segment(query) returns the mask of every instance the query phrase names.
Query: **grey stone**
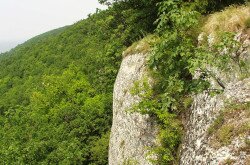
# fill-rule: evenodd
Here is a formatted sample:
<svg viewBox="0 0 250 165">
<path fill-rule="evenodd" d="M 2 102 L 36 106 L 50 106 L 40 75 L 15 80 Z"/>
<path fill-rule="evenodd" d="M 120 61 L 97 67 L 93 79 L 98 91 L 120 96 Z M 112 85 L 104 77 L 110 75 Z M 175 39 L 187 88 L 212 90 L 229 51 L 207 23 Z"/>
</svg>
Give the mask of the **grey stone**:
<svg viewBox="0 0 250 165">
<path fill-rule="evenodd" d="M 234 165 L 244 165 L 250 155 L 245 151 L 241 151 L 238 153 L 241 147 L 246 146 L 245 139 L 250 137 L 249 132 L 241 137 L 237 137 L 228 145 L 217 148 L 211 147 L 211 138 L 208 134 L 208 128 L 213 124 L 215 120 L 218 116 L 220 111 L 225 107 L 226 102 L 230 102 L 245 103 L 250 101 L 250 80 L 249 76 L 242 80 L 240 79 L 239 68 L 232 65 L 232 70 L 228 73 L 220 71 L 215 68 L 209 68 L 221 79 L 225 86 L 224 92 L 213 97 L 208 94 L 208 91 L 194 96 L 194 101 L 190 111 L 186 114 L 185 129 L 186 130 L 184 138 L 181 149 L 180 164 L 183 165 L 205 165 L 203 164 L 212 165 L 216 165 L 224 163 L 227 159 L 234 160 Z M 240 37 L 247 38 L 247 39 L 243 41 L 243 47 L 239 51 L 240 57 L 245 60 L 249 60 L 249 37 L 246 37 L 244 34 L 240 33 L 235 38 L 240 41 Z M 219 88 L 218 84 L 214 80 L 210 79 L 211 84 L 213 89 Z M 249 117 L 242 116 L 241 120 L 250 121 Z M 211 40 L 211 35 L 209 39 Z"/>
<path fill-rule="evenodd" d="M 152 119 L 147 115 L 143 115 L 139 113 L 135 112 L 129 112 L 129 109 L 135 104 L 139 102 L 140 98 L 136 96 L 131 95 L 130 90 L 134 86 L 134 82 L 142 79 L 147 74 L 145 64 L 146 58 L 146 54 L 134 54 L 125 57 L 122 62 L 116 81 L 114 86 L 113 103 L 113 123 L 111 131 L 110 143 L 109 150 L 109 165 L 135 164 L 144 165 L 149 165 L 153 164 L 149 161 L 150 155 L 148 155 L 149 149 L 156 144 L 156 136 L 157 132 L 156 125 Z"/>
</svg>

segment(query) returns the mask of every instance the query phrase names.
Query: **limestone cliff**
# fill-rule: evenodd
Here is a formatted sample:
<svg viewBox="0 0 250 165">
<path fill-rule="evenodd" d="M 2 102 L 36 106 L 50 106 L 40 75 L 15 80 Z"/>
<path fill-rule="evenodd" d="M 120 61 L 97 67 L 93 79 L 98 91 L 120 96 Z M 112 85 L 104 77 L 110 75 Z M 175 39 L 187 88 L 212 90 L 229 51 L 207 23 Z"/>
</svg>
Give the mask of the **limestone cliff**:
<svg viewBox="0 0 250 165">
<path fill-rule="evenodd" d="M 142 54 L 138 53 L 139 54 L 131 54 L 125 57 L 122 62 L 116 81 L 114 86 L 113 103 L 113 123 L 111 133 L 109 153 L 109 165 L 137 164 L 144 165 L 148 165 L 152 164 L 147 160 L 148 154 L 148 149 L 155 145 L 156 135 L 156 126 L 153 120 L 147 115 L 142 115 L 138 113 L 132 113 L 128 111 L 132 106 L 141 100 L 136 96 L 131 95 L 130 90 L 134 86 L 134 82 L 139 80 L 143 78 L 146 73 L 145 61 L 147 56 L 143 52 Z"/>
<path fill-rule="evenodd" d="M 250 163 L 250 111 L 249 107 L 250 97 L 250 80 L 249 75 L 241 77 L 240 67 L 232 65 L 230 72 L 226 73 L 215 68 L 211 68 L 223 83 L 223 92 L 212 96 L 210 90 L 217 89 L 221 89 L 221 87 L 215 79 L 209 78 L 211 85 L 210 89 L 199 94 L 193 96 L 194 101 L 190 109 L 186 111 L 183 116 L 184 134 L 183 140 L 180 149 L 180 159 L 179 164 L 184 165 L 213 165 L 224 164 L 247 165 Z M 149 148 L 156 145 L 157 127 L 153 120 L 147 115 L 142 115 L 138 113 L 127 112 L 132 106 L 140 101 L 138 97 L 130 94 L 130 90 L 133 86 L 135 81 L 142 79 L 144 75 L 147 75 L 145 61 L 146 63 L 147 53 L 139 53 L 136 50 L 136 53 L 130 52 L 123 60 L 114 86 L 113 107 L 113 123 L 111 133 L 109 153 L 109 164 L 114 165 L 131 164 L 148 165 L 152 164 L 148 159 L 148 154 Z M 250 56 L 250 46 L 249 31 L 246 32 L 240 31 L 235 39 L 242 43 L 242 47 L 238 50 L 237 55 L 249 64 Z M 212 35 L 207 38 L 209 42 L 213 40 Z"/>
<path fill-rule="evenodd" d="M 235 67 L 235 71 L 228 74 L 218 72 L 219 77 L 221 78 L 225 86 L 224 92 L 215 96 L 211 96 L 208 91 L 203 92 L 203 93 L 193 96 L 194 100 L 193 104 L 190 110 L 186 112 L 185 117 L 186 119 L 184 124 L 185 128 L 185 135 L 181 149 L 180 164 L 185 165 L 207 164 L 212 165 L 225 164 L 231 162 L 237 165 L 247 165 L 247 161 L 249 164 L 249 146 L 250 132 L 247 130 L 238 136 L 233 137 L 226 145 L 218 144 L 215 135 L 210 135 L 208 131 L 226 106 L 228 102 L 240 104 L 244 104 L 250 101 L 250 78 L 240 79 L 238 74 L 239 72 Z M 109 154 L 109 165 L 132 164 L 147 165 L 151 164 L 147 157 L 148 149 L 156 144 L 156 137 L 157 133 L 156 125 L 148 115 L 142 115 L 138 113 L 134 113 L 128 112 L 129 108 L 140 101 L 140 98 L 131 95 L 130 90 L 133 86 L 134 82 L 141 79 L 146 73 L 146 68 L 145 64 L 146 56 L 145 54 L 132 54 L 124 58 L 114 87 L 113 118 L 113 124 L 111 134 Z M 228 125 L 232 124 L 241 126 L 246 124 L 246 129 L 250 129 L 250 123 L 249 108 L 246 112 L 240 109 L 232 113 L 233 117 L 224 122 Z M 211 80 L 212 88 L 219 88 L 218 84 L 213 80 Z M 245 56 L 249 61 L 249 51 L 244 50 L 242 56 Z"/>
</svg>

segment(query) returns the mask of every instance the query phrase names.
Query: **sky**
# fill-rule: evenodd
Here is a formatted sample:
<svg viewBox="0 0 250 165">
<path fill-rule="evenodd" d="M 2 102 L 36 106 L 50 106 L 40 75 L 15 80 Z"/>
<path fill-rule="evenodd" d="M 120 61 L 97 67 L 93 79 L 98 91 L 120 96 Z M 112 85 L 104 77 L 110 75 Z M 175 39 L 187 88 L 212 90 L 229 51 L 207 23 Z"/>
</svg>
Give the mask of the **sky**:
<svg viewBox="0 0 250 165">
<path fill-rule="evenodd" d="M 87 17 L 87 15 L 96 11 L 96 8 L 104 9 L 104 6 L 99 5 L 97 0 L 0 0 L 0 52 L 5 51 L 35 36 L 48 31 L 54 29 L 67 25 L 70 25 L 78 21 Z"/>
</svg>

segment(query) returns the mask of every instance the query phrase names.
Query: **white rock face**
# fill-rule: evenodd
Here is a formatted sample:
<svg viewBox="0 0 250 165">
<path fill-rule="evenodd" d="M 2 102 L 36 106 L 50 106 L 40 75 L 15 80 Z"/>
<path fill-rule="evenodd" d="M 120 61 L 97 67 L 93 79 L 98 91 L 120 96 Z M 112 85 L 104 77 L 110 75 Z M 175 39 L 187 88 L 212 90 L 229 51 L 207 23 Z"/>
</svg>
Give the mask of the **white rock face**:
<svg viewBox="0 0 250 165">
<path fill-rule="evenodd" d="M 229 99 L 233 101 L 237 101 L 239 103 L 250 102 L 250 78 L 249 78 L 242 81 L 240 81 L 234 84 L 231 83 L 227 85 L 225 92 L 223 94 L 212 97 L 207 93 L 200 94 L 194 97 L 194 102 L 189 114 L 187 118 L 185 137 L 183 142 L 181 158 L 180 163 L 182 165 L 195 165 L 202 164 L 217 165 L 227 160 L 228 159 L 235 160 L 235 164 L 242 165 L 246 163 L 247 156 L 250 156 L 249 153 L 243 152 L 239 154 L 236 152 L 239 148 L 245 145 L 244 142 L 247 137 L 239 138 L 235 139 L 230 145 L 222 147 L 215 149 L 210 144 L 210 138 L 207 134 L 208 129 L 214 121 L 224 106 L 225 100 Z"/>
<path fill-rule="evenodd" d="M 156 136 L 157 132 L 156 125 L 152 119 L 147 115 L 142 115 L 138 113 L 132 113 L 128 111 L 132 106 L 140 101 L 140 98 L 137 97 L 130 94 L 130 89 L 134 87 L 134 82 L 140 80 L 147 74 L 145 64 L 146 58 L 146 54 L 133 54 L 125 57 L 122 62 L 115 84 L 114 88 L 113 101 L 113 125 L 112 125 L 109 149 L 109 165 L 137 164 L 140 165 L 149 165 L 153 164 L 148 160 L 148 149 L 156 144 Z"/>
<path fill-rule="evenodd" d="M 212 97 L 206 92 L 194 96 L 194 101 L 192 106 L 189 112 L 187 112 L 186 119 L 184 124 L 185 128 L 185 135 L 182 146 L 181 151 L 180 165 L 218 165 L 227 164 L 226 161 L 231 160 L 233 165 L 247 165 L 250 160 L 250 155 L 249 151 L 240 150 L 242 147 L 246 147 L 245 139 L 250 139 L 250 131 L 240 137 L 236 137 L 229 145 L 217 147 L 217 148 L 211 146 L 212 137 L 208 136 L 208 128 L 213 124 L 215 120 L 218 116 L 220 111 L 225 107 L 226 101 L 233 102 L 241 103 L 245 103 L 250 101 L 250 79 L 249 77 L 242 80 L 239 77 L 239 72 L 236 67 L 232 72 L 226 74 L 218 71 L 216 74 L 221 79 L 224 84 L 225 88 L 223 93 Z M 250 57 L 249 52 L 249 38 L 244 41 L 244 46 L 240 51 L 241 57 L 248 61 Z M 250 123 L 249 117 L 243 116 L 237 116 L 234 118 L 241 120 L 240 122 L 244 120 Z M 219 88 L 215 81 L 211 80 L 212 88 Z M 227 121 L 228 123 L 233 122 L 238 122 L 236 121 Z"/>
</svg>

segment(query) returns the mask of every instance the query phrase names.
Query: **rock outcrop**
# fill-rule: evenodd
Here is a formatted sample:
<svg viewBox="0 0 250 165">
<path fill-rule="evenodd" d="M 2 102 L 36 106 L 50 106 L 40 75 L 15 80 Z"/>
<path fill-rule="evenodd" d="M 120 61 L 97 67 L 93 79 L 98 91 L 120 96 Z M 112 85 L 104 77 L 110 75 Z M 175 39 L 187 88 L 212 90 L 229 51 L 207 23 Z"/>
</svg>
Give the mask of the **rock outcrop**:
<svg viewBox="0 0 250 165">
<path fill-rule="evenodd" d="M 210 89 L 193 97 L 194 101 L 191 107 L 183 116 L 183 122 L 185 134 L 180 149 L 180 165 L 220 165 L 224 164 L 247 165 L 250 163 L 250 111 L 249 107 L 250 97 L 250 79 L 248 74 L 242 77 L 241 70 L 238 64 L 232 64 L 230 72 L 226 72 L 222 71 L 217 68 L 213 68 L 207 67 L 220 79 L 213 78 L 209 78 L 211 85 Z M 142 51 L 146 46 L 136 47 L 136 53 L 131 53 L 130 49 L 124 58 L 114 86 L 113 115 L 113 123 L 111 133 L 109 153 L 109 165 L 119 165 L 128 164 L 149 165 L 153 164 L 148 159 L 148 152 L 150 148 L 156 145 L 157 127 L 152 118 L 147 115 L 142 115 L 138 113 L 132 113 L 128 110 L 140 101 L 140 97 L 131 95 L 130 90 L 134 86 L 134 82 L 142 79 L 147 73 L 145 64 L 147 53 L 137 53 Z M 233 54 L 231 58 L 240 58 L 250 65 L 250 33 L 242 31 L 234 38 L 242 43 L 242 47 Z M 223 121 L 213 128 L 218 119 L 227 108 L 228 104 L 232 104 L 233 106 L 240 105 L 239 107 L 234 107 L 228 112 L 226 112 Z M 223 92 L 215 95 L 211 95 L 211 90 L 218 90 L 223 88 Z M 206 38 L 209 45 L 215 40 L 211 34 Z M 197 40 L 202 40 L 202 34 Z M 211 129 L 214 129 L 211 134 Z M 247 106 L 244 110 L 245 104 Z"/>
<path fill-rule="evenodd" d="M 245 139 L 250 139 L 250 135 L 246 134 L 241 137 L 236 137 L 230 144 L 225 146 L 221 146 L 218 148 L 214 148 L 211 143 L 212 143 L 212 137 L 208 135 L 208 131 L 211 126 L 218 116 L 225 105 L 225 100 L 237 101 L 237 103 L 244 103 L 250 101 L 250 79 L 246 79 L 235 83 L 231 83 L 227 84 L 225 92 L 223 94 L 212 97 L 207 93 L 200 94 L 194 97 L 194 102 L 189 114 L 187 118 L 185 137 L 183 143 L 183 147 L 182 151 L 180 165 L 191 165 L 202 164 L 217 165 L 224 162 L 228 160 L 234 160 L 235 164 L 239 164 L 244 165 L 247 160 L 247 156 L 250 156 L 246 151 L 240 151 L 240 149 L 246 146 Z M 249 119 L 245 118 L 245 119 L 238 119 L 240 120 L 248 120 L 248 124 L 250 124 Z M 237 121 L 238 118 L 235 117 Z"/>
<path fill-rule="evenodd" d="M 134 86 L 134 82 L 140 80 L 147 74 L 145 65 L 146 59 L 146 54 L 141 54 L 131 54 L 124 57 L 114 86 L 113 103 L 113 123 L 111 131 L 110 143 L 109 154 L 109 165 L 137 164 L 142 165 L 150 165 L 148 150 L 156 144 L 156 125 L 152 119 L 147 115 L 142 115 L 136 112 L 133 113 L 129 111 L 132 106 L 141 100 L 136 96 L 131 95 L 130 90 Z"/>
<path fill-rule="evenodd" d="M 217 76 L 221 79 L 225 87 L 223 93 L 212 96 L 206 91 L 195 96 L 193 104 L 191 108 L 186 115 L 186 119 L 184 124 L 185 128 L 185 135 L 181 150 L 180 163 L 182 165 L 193 165 L 204 164 L 213 165 L 224 164 L 247 165 L 250 161 L 249 143 L 250 137 L 250 118 L 249 113 L 250 109 L 243 111 L 240 109 L 231 112 L 231 118 L 226 121 L 223 121 L 225 126 L 223 130 L 218 130 L 223 135 L 218 135 L 209 134 L 209 130 L 213 125 L 217 118 L 220 116 L 221 112 L 226 110 L 228 104 L 232 104 L 235 106 L 236 104 L 243 105 L 250 102 L 250 80 L 249 76 L 242 79 L 239 75 L 240 75 L 239 67 L 232 66 L 233 70 L 229 73 L 226 73 L 218 71 L 216 72 Z M 244 37 L 245 40 L 242 47 L 239 51 L 240 57 L 249 61 L 250 56 L 249 48 L 250 44 L 249 37 Z M 221 144 L 216 140 L 216 136 L 225 136 L 225 138 L 230 138 L 229 135 L 235 134 L 233 129 L 241 129 L 242 123 L 245 124 L 244 129 L 249 129 L 242 132 L 239 136 L 230 137 L 234 139 L 226 139 L 228 144 Z M 218 89 L 220 88 L 215 80 L 210 79 L 211 85 L 211 89 Z M 238 38 L 242 40 L 242 33 L 239 33 Z"/>
</svg>

